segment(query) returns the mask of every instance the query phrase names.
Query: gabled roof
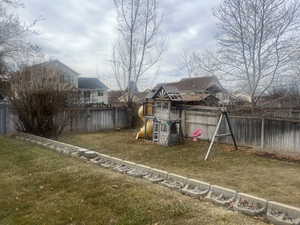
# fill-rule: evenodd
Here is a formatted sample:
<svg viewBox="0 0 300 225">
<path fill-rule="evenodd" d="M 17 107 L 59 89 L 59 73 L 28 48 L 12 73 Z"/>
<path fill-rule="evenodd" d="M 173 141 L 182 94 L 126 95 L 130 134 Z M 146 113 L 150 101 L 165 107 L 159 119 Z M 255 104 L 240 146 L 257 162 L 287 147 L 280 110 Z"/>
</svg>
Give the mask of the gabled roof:
<svg viewBox="0 0 300 225">
<path fill-rule="evenodd" d="M 98 79 L 96 78 L 80 77 L 78 79 L 78 88 L 81 89 L 95 89 L 108 90 L 108 87 Z"/>
<path fill-rule="evenodd" d="M 213 76 L 206 76 L 202 77 L 185 78 L 177 82 L 167 83 L 158 84 L 154 89 L 158 89 L 159 87 L 163 86 L 166 91 L 171 90 L 169 91 L 173 91 L 175 90 L 181 92 L 188 91 L 203 92 L 208 90 L 211 88 L 215 88 L 217 92 L 218 91 L 225 91 L 225 90 L 220 83 L 217 77 Z"/>
<path fill-rule="evenodd" d="M 26 69 L 44 68 L 46 68 L 59 71 L 60 72 L 68 74 L 75 76 L 79 76 L 79 73 L 78 73 L 69 67 L 58 60 L 51 60 L 43 63 L 37 64 L 36 64 L 32 66 L 26 67 Z"/>
</svg>

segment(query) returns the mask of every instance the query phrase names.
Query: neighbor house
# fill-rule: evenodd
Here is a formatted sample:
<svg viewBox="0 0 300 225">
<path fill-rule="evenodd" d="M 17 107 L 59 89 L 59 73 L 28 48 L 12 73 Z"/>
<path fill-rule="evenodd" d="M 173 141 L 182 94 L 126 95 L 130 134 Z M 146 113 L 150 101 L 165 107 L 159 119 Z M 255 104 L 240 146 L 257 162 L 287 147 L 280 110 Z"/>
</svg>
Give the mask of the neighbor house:
<svg viewBox="0 0 300 225">
<path fill-rule="evenodd" d="M 148 92 L 146 91 L 142 92 L 137 92 L 132 94 L 132 102 L 138 104 L 142 104 L 148 94 Z M 125 92 L 124 94 L 119 97 L 119 101 L 124 103 L 128 101 L 128 92 Z"/>
<path fill-rule="evenodd" d="M 123 106 L 127 105 L 125 103 L 120 101 L 120 97 L 125 94 L 125 91 L 117 90 L 112 90 L 108 92 L 108 104 L 112 106 L 119 107 L 119 106 Z"/>
<path fill-rule="evenodd" d="M 50 72 L 54 72 L 58 75 L 61 82 L 67 83 L 71 85 L 72 87 L 77 88 L 78 88 L 78 81 L 79 73 L 78 73 L 69 67 L 58 60 L 51 60 L 46 62 L 38 64 L 37 64 L 24 68 L 25 71 L 32 71 L 37 73 L 32 73 L 37 75 L 41 72 L 43 72 L 46 70 Z"/>
<path fill-rule="evenodd" d="M 79 73 L 76 72 L 58 60 L 51 60 L 49 61 L 24 67 L 20 72 L 24 73 L 24 78 L 28 81 L 34 80 L 34 76 L 38 76 L 42 73 L 45 73 L 46 70 L 48 74 L 52 73 L 59 77 L 58 78 L 61 83 L 69 84 L 68 85 L 69 88 L 77 88 L 78 86 L 78 79 Z M 9 78 L 5 79 L 2 77 L 4 76 L 0 77 L 0 98 L 5 98 L 5 95 L 3 90 L 9 87 L 8 79 Z M 6 87 L 4 89 L 2 83 L 3 84 L 6 83 Z M 10 74 L 13 76 L 14 73 Z"/>
<path fill-rule="evenodd" d="M 203 77 L 185 78 L 177 82 L 167 83 L 163 83 L 157 84 L 153 90 L 148 94 L 147 98 L 152 98 L 159 94 L 164 94 L 172 96 L 171 100 L 185 102 L 185 104 L 202 105 L 216 106 L 220 103 L 225 102 L 228 97 L 227 91 L 223 88 L 219 81 L 217 77 L 213 76 L 205 76 Z"/>
<path fill-rule="evenodd" d="M 75 92 L 78 92 L 78 98 L 79 102 L 75 100 L 76 104 L 108 104 L 107 86 L 100 81 L 96 78 L 82 77 L 78 78 L 80 74 L 75 71 L 58 60 L 52 60 L 47 62 L 46 62 L 27 67 L 26 66 L 25 70 L 30 71 L 37 72 L 32 74 L 38 74 L 46 70 L 54 72 L 59 76 L 60 81 L 69 85 L 73 88 Z"/>
<path fill-rule="evenodd" d="M 85 104 L 108 104 L 108 87 L 99 80 L 100 79 L 94 78 L 85 77 L 82 77 L 78 78 L 78 87 L 80 94 L 80 103 Z"/>
<path fill-rule="evenodd" d="M 127 87 L 124 91 L 120 90 L 110 91 L 108 94 L 108 103 L 114 106 L 125 106 L 128 101 L 128 89 Z M 137 87 L 136 83 L 132 81 L 129 85 L 132 98 L 132 102 L 136 104 L 141 105 L 144 101 L 149 91 L 147 90 L 140 92 Z"/>
</svg>

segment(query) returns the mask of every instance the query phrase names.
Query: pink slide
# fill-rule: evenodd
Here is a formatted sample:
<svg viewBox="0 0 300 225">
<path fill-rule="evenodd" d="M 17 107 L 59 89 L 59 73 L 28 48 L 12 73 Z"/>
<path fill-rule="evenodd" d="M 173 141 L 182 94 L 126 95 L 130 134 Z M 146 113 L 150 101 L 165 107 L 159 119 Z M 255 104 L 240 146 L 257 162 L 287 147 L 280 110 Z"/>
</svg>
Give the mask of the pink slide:
<svg viewBox="0 0 300 225">
<path fill-rule="evenodd" d="M 197 128 L 192 134 L 193 137 L 193 141 L 197 141 L 197 138 L 201 136 L 203 132 L 203 131 L 201 128 Z"/>
</svg>

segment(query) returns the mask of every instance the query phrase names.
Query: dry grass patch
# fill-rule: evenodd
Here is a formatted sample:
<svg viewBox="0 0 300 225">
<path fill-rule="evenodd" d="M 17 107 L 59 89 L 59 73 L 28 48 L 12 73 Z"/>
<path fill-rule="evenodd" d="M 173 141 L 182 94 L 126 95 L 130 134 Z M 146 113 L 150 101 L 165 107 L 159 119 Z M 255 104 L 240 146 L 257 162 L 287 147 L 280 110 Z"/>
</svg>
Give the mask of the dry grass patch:
<svg viewBox="0 0 300 225">
<path fill-rule="evenodd" d="M 202 161 L 207 150 L 208 146 L 208 142 L 187 142 L 183 145 L 168 147 L 161 146 L 147 142 L 139 141 L 135 141 L 135 133 L 132 131 L 122 131 L 120 132 L 102 132 L 90 134 L 85 134 L 67 135 L 60 140 L 73 144 L 89 148 L 110 155 L 172 172 L 220 185 L 264 198 L 300 207 L 300 163 L 290 162 L 260 157 L 244 149 L 239 151 L 232 151 L 233 147 L 229 145 L 216 145 L 214 149 L 216 150 L 213 159 L 209 161 Z"/>
<path fill-rule="evenodd" d="M 12 139 L 0 138 L 0 225 L 33 225 L 37 224 L 58 225 L 173 225 L 202 225 L 208 225 L 265 224 L 262 222 L 215 206 L 208 202 L 195 200 L 189 198 L 165 188 L 148 183 L 140 179 L 136 179 L 115 173 L 109 171 L 73 158 L 66 157 L 37 146 Z"/>
</svg>

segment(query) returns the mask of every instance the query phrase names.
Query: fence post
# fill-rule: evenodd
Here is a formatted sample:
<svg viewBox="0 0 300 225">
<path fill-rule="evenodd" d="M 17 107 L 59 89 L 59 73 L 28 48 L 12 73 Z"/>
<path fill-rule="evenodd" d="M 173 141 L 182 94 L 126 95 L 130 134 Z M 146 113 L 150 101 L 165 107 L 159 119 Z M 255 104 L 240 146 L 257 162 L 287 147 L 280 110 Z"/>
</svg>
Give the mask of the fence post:
<svg viewBox="0 0 300 225">
<path fill-rule="evenodd" d="M 116 118 L 118 113 L 116 107 L 113 107 L 112 109 L 112 113 L 113 125 L 113 129 L 116 129 L 116 124 L 117 118 Z"/>
<path fill-rule="evenodd" d="M 186 110 L 184 109 L 180 112 L 182 113 L 181 118 L 181 126 L 183 134 L 183 137 L 186 137 Z"/>
<path fill-rule="evenodd" d="M 261 127 L 261 149 L 264 149 L 264 135 L 265 131 L 264 133 L 265 127 L 265 120 L 266 119 L 262 118 Z"/>
<path fill-rule="evenodd" d="M 10 121 L 8 110 L 9 110 L 8 107 L 8 106 L 6 103 L 4 106 L 4 134 L 7 134 L 8 132 L 9 125 Z"/>
<path fill-rule="evenodd" d="M 90 122 L 90 111 L 88 107 L 85 112 L 85 121 L 86 119 L 85 126 L 85 131 L 88 132 L 91 130 L 89 128 L 91 123 Z"/>
</svg>

